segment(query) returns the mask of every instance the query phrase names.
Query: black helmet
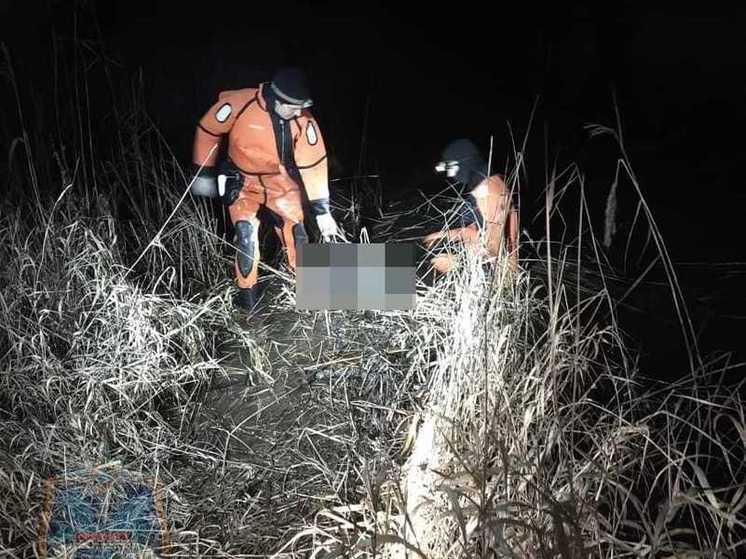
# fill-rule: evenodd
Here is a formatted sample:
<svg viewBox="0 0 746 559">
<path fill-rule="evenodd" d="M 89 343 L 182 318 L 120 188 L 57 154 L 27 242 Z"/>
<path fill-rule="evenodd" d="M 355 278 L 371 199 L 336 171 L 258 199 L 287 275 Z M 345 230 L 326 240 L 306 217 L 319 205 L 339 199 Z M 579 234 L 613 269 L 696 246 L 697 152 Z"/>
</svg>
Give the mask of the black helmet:
<svg viewBox="0 0 746 559">
<path fill-rule="evenodd" d="M 293 67 L 284 67 L 277 70 L 274 75 L 270 85 L 271 89 L 280 102 L 301 106 L 305 108 L 309 107 L 313 104 L 305 76 L 301 69 Z"/>
<path fill-rule="evenodd" d="M 444 172 L 449 165 L 457 164 L 459 168 L 457 173 L 452 178 L 469 188 L 474 187 L 486 178 L 487 166 L 478 148 L 471 140 L 462 138 L 450 142 L 443 150 L 441 156 L 441 161 L 436 168 L 439 172 Z"/>
</svg>

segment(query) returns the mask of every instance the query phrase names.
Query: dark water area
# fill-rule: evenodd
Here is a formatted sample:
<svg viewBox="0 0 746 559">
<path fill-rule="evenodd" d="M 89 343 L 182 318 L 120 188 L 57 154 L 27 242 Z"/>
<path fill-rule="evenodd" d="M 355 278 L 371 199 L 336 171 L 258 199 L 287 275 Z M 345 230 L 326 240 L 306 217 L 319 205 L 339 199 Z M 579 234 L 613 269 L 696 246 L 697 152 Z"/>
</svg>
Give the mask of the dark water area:
<svg viewBox="0 0 746 559">
<path fill-rule="evenodd" d="M 221 90 L 249 87 L 268 79 L 277 65 L 299 64 L 309 71 L 315 99 L 314 113 L 322 126 L 329 153 L 331 177 L 341 186 L 352 177 L 376 175 L 376 181 L 357 179 L 358 186 L 381 185 L 383 201 L 416 199 L 418 189 L 432 194 L 444 186 L 431 172 L 443 144 L 456 137 L 471 137 L 486 150 L 492 144 L 495 169 L 513 166 L 512 149 L 527 137 L 522 185 L 522 224 L 533 239 L 545 235 L 541 211 L 548 168 L 576 163 L 585 179 L 584 189 L 595 232 L 602 236 L 606 200 L 617 169 L 620 147 L 608 136 L 592 138 L 584 126 L 591 122 L 615 128 L 618 107 L 626 153 L 676 269 L 703 351 L 726 350 L 744 354 L 746 252 L 742 232 L 745 201 L 742 131 L 746 122 L 745 8 L 652 8 L 631 2 L 617 2 L 612 10 L 591 4 L 503 6 L 490 17 L 476 3 L 435 10 L 432 6 L 405 10 L 394 5 L 284 2 L 280 5 L 240 3 L 175 8 L 170 3 L 50 2 L 0 2 L 0 28 L 24 106 L 25 123 L 40 155 L 65 142 L 74 150 L 78 122 L 58 116 L 73 105 L 85 106 L 96 138 L 95 153 L 103 155 L 116 144 L 116 129 L 125 122 L 115 107 L 135 103 L 141 105 L 180 163 L 188 164 L 195 123 Z M 627 300 L 633 308 L 621 312 L 628 331 L 641 343 L 651 372 L 681 367 L 681 337 L 662 273 L 655 268 Z M 632 282 L 645 270 L 653 252 L 641 254 L 644 235 L 625 245 L 640 198 L 629 180 L 619 182 L 616 236 L 609 256 Z M 5 110 L 0 116 L 0 136 L 7 147 L 22 134 L 13 89 L 5 79 L 0 95 Z M 20 188 L 18 149 L 0 165 L 9 192 Z M 573 188 L 562 205 L 568 221 L 576 221 L 578 189 Z"/>
</svg>

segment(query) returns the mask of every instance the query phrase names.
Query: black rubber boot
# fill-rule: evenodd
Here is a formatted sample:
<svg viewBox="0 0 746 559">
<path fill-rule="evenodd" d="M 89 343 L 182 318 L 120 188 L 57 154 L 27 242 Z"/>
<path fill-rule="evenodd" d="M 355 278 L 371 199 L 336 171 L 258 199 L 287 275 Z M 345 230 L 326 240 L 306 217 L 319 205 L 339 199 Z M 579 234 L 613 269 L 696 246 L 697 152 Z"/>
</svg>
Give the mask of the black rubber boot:
<svg viewBox="0 0 746 559">
<path fill-rule="evenodd" d="M 255 311 L 260 298 L 259 285 L 255 285 L 250 288 L 239 288 L 237 294 L 234 299 L 234 305 L 241 310 L 248 312 Z"/>
</svg>

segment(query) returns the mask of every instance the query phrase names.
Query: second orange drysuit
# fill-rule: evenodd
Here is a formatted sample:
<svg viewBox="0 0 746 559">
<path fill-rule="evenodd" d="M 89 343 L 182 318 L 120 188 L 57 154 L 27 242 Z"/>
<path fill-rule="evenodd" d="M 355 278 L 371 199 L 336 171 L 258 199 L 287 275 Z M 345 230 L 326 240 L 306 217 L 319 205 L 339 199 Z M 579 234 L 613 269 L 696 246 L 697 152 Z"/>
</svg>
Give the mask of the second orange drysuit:
<svg viewBox="0 0 746 559">
<path fill-rule="evenodd" d="M 448 239 L 461 242 L 465 245 L 473 248 L 482 247 L 479 237 L 480 230 L 484 230 L 485 240 L 483 247 L 487 257 L 498 257 L 503 249 L 508 257 L 512 271 L 517 270 L 517 257 L 519 222 L 518 208 L 511 202 L 511 192 L 500 175 L 492 175 L 481 182 L 466 195 L 463 217 L 463 226 L 427 235 L 424 239 L 425 246 L 430 247 L 439 239 Z M 434 256 L 431 261 L 434 269 L 441 273 L 448 273 L 454 266 L 453 258 L 448 254 Z"/>
</svg>

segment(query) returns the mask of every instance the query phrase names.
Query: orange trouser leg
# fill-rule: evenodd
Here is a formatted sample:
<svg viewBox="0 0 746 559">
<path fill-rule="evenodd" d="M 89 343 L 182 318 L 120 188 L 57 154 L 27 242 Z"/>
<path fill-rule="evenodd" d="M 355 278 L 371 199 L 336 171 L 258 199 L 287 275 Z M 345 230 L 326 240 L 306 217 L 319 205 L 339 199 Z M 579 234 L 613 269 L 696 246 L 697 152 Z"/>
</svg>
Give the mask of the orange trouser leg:
<svg viewBox="0 0 746 559">
<path fill-rule="evenodd" d="M 301 193 L 297 184 L 288 177 L 279 176 L 266 183 L 267 189 L 267 199 L 266 206 L 282 220 L 282 226 L 276 226 L 275 230 L 286 252 L 288 263 L 293 271 L 296 267 L 296 246 L 303 242 L 307 242 L 307 237 L 303 223 L 303 213 Z"/>
</svg>

